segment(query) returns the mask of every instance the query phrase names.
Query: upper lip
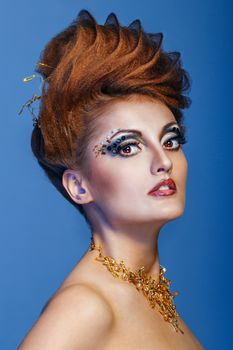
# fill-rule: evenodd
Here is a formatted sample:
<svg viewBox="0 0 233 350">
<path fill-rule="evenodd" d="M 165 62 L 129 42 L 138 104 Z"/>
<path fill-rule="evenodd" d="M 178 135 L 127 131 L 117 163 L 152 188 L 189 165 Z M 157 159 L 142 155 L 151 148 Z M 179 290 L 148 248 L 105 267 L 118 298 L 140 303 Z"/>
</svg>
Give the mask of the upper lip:
<svg viewBox="0 0 233 350">
<path fill-rule="evenodd" d="M 160 186 L 162 186 L 163 184 L 163 186 L 167 185 L 170 189 L 176 190 L 176 185 L 174 181 L 170 178 L 168 179 L 164 179 L 159 182 L 153 189 L 148 192 L 149 195 L 152 192 L 154 192 L 158 190 Z"/>
</svg>

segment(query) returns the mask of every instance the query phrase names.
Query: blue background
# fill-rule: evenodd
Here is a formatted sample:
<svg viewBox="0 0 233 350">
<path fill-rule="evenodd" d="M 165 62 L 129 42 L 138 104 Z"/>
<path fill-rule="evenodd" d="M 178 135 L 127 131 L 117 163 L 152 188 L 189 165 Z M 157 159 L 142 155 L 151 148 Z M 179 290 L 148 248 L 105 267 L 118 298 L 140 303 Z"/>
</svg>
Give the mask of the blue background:
<svg viewBox="0 0 233 350">
<path fill-rule="evenodd" d="M 231 134 L 232 130 L 232 98 L 231 94 L 232 80 L 232 7 L 230 1 L 198 1 L 167 0 L 161 1 L 60 1 L 2 1 L 0 26 L 1 46 L 1 179 L 0 196 L 1 200 L 0 271 L 1 280 L 0 297 L 0 350 L 14 349 L 37 319 L 44 304 L 59 286 L 86 250 L 90 241 L 90 232 L 84 220 L 48 181 L 33 156 L 30 147 L 32 124 L 30 115 L 26 110 L 22 118 L 17 115 L 20 108 L 34 93 L 39 93 L 37 81 L 26 84 L 22 83 L 22 78 L 32 73 L 41 51 L 49 40 L 68 25 L 83 8 L 89 10 L 101 25 L 111 11 L 115 12 L 122 25 L 129 25 L 134 19 L 139 18 L 145 31 L 164 33 L 163 47 L 169 51 L 180 51 L 183 62 L 192 79 L 192 89 L 190 95 L 193 101 L 190 109 L 185 111 L 188 143 L 184 147 L 189 166 L 188 171 L 186 208 L 183 216 L 165 226 L 161 231 L 159 241 L 161 264 L 167 267 L 167 277 L 172 280 L 172 291 L 178 290 L 181 294 L 175 299 L 177 309 L 193 332 L 206 349 L 231 349 L 232 302 L 230 254 L 232 243 L 231 231 L 232 159 Z"/>
</svg>

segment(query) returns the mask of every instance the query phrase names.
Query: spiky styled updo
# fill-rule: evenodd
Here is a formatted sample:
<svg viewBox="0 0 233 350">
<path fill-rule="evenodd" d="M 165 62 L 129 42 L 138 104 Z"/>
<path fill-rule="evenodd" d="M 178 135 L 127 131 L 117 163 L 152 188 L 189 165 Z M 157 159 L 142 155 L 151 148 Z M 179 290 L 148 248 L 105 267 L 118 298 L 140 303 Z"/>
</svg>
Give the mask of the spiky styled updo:
<svg viewBox="0 0 233 350">
<path fill-rule="evenodd" d="M 40 102 L 39 119 L 41 127 L 34 127 L 31 140 L 32 151 L 51 182 L 66 199 L 76 207 L 90 225 L 89 221 L 82 206 L 73 201 L 62 184 L 62 174 L 67 169 L 81 169 L 84 174 L 89 175 L 86 148 L 95 131 L 95 120 L 115 99 L 127 99 L 131 95 L 139 94 L 147 98 L 158 99 L 169 107 L 177 121 L 182 126 L 183 115 L 181 109 L 189 107 L 191 100 L 182 93 L 190 89 L 190 79 L 188 74 L 182 67 L 180 56 L 180 52 L 165 52 L 162 48 L 163 33 L 146 33 L 143 29 L 139 20 L 135 20 L 127 27 L 120 25 L 115 13 L 109 14 L 104 25 L 99 25 L 91 14 L 86 10 L 81 10 L 75 20 L 64 30 L 50 40 L 41 54 L 39 62 L 42 62 L 48 66 L 40 66 L 35 70 L 45 78 Z"/>
</svg>

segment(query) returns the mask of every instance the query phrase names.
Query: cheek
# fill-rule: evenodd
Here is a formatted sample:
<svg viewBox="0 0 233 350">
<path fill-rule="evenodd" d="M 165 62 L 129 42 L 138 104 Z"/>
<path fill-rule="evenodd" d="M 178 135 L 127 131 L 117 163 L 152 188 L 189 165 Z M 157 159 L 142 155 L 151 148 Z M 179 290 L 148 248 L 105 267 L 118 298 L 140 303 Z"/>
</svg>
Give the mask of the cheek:
<svg viewBox="0 0 233 350">
<path fill-rule="evenodd" d="M 108 166 L 105 164 L 100 164 L 102 163 L 98 164 L 92 168 L 92 175 L 93 173 L 91 184 L 90 184 L 93 197 L 97 200 L 106 200 L 108 197 L 117 192 L 119 185 L 119 175 L 117 169 L 114 169 L 113 166 Z"/>
<path fill-rule="evenodd" d="M 98 201 L 98 199 L 101 201 L 111 199 L 119 200 L 124 199 L 128 196 L 132 196 L 135 192 L 135 187 L 140 183 L 142 183 L 142 180 L 140 176 L 140 172 L 134 171 L 135 168 L 131 164 L 127 164 L 123 161 L 121 162 L 116 159 L 114 163 L 112 160 L 111 164 L 107 164 L 103 163 L 101 164 L 97 164 L 93 169 L 93 179 L 91 183 L 91 189 L 93 197 Z"/>
<path fill-rule="evenodd" d="M 186 158 L 184 154 L 182 152 L 182 157 L 179 158 L 176 165 L 177 165 L 176 170 L 177 179 L 179 182 L 180 187 L 185 191 L 187 176 L 188 167 L 188 163 Z"/>
<path fill-rule="evenodd" d="M 183 155 L 183 160 L 182 164 L 183 162 L 182 167 L 183 177 L 186 182 L 187 173 L 188 169 L 188 162 L 184 154 Z"/>
</svg>

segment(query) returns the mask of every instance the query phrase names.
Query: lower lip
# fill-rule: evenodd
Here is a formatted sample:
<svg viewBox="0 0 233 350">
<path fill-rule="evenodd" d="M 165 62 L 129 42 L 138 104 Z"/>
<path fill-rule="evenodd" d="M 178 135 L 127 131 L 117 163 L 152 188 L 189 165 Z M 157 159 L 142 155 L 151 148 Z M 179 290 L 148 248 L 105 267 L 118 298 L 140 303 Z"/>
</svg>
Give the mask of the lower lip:
<svg viewBox="0 0 233 350">
<path fill-rule="evenodd" d="M 177 191 L 175 190 L 170 189 L 168 190 L 160 190 L 153 192 L 150 193 L 150 195 L 155 196 L 168 196 L 173 194 Z"/>
</svg>

